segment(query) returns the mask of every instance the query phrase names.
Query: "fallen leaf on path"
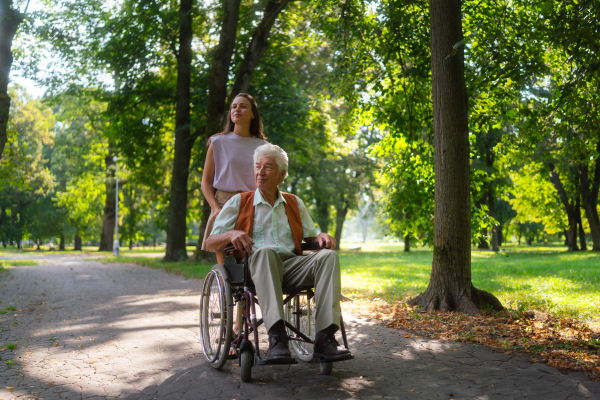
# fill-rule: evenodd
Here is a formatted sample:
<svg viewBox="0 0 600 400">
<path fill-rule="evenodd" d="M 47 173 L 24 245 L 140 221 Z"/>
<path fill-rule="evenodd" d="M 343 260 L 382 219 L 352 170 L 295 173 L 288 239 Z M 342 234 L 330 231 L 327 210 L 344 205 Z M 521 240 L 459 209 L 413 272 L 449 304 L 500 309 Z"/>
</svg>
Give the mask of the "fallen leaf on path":
<svg viewBox="0 0 600 400">
<path fill-rule="evenodd" d="M 414 390 L 405 390 L 410 393 L 414 392 Z"/>
<path fill-rule="evenodd" d="M 409 334 L 404 334 L 404 337 L 406 338 L 410 338 L 413 337 Z"/>
<path fill-rule="evenodd" d="M 452 348 L 448 350 L 452 351 L 458 351 L 458 349 L 454 348 Z"/>
<path fill-rule="evenodd" d="M 90 365 L 92 363 L 96 363 L 99 361 L 90 361 Z"/>
<path fill-rule="evenodd" d="M 319 386 L 327 386 L 331 384 L 328 382 L 325 382 Z"/>
<path fill-rule="evenodd" d="M 58 341 L 57 343 L 54 344 L 54 347 L 58 347 L 59 345 Z"/>
<path fill-rule="evenodd" d="M 6 389 L 11 390 L 15 389 L 17 387 L 12 387 L 6 386 Z"/>
<path fill-rule="evenodd" d="M 393 329 L 391 333 L 395 333 L 396 331 L 396 329 Z"/>
<path fill-rule="evenodd" d="M 53 383 L 55 382 L 49 382 L 45 384 L 48 385 L 50 386 L 55 384 Z"/>
</svg>

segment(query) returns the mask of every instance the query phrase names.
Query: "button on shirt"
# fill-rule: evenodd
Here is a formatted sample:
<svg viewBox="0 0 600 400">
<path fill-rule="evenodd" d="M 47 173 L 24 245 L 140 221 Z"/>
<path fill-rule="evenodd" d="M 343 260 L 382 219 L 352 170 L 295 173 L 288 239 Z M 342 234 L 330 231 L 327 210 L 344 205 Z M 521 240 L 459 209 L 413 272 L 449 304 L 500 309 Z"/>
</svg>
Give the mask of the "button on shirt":
<svg viewBox="0 0 600 400">
<path fill-rule="evenodd" d="M 254 218 L 252 238 L 254 242 L 252 249 L 253 252 L 262 247 L 268 246 L 274 248 L 281 256 L 294 256 L 295 245 L 284 205 L 285 200 L 279 191 L 273 207 L 265 200 L 257 188 L 254 197 Z M 227 201 L 216 218 L 211 235 L 219 234 L 234 230 L 239 215 L 241 195 L 237 194 Z M 316 237 L 317 233 L 313 222 L 302 200 L 296 196 L 303 228 L 303 238 Z"/>
</svg>

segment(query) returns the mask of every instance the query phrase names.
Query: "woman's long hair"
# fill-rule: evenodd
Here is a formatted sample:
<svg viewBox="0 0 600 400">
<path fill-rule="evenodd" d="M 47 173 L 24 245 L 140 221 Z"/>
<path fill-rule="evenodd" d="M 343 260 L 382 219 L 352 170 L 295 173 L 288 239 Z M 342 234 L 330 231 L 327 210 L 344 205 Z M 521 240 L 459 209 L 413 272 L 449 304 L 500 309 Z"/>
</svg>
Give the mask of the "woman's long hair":
<svg viewBox="0 0 600 400">
<path fill-rule="evenodd" d="M 254 116 L 254 119 L 252 119 L 249 130 L 251 135 L 264 140 L 267 140 L 263 132 L 263 126 L 258 109 L 256 100 L 250 95 L 245 93 L 239 93 L 234 99 L 239 97 L 243 97 L 249 100 L 251 104 L 252 112 Z M 229 133 L 229 132 L 233 132 L 235 125 L 231 117 L 231 108 L 230 106 L 223 128 L 221 132 L 214 135 L 212 137 Z"/>
</svg>

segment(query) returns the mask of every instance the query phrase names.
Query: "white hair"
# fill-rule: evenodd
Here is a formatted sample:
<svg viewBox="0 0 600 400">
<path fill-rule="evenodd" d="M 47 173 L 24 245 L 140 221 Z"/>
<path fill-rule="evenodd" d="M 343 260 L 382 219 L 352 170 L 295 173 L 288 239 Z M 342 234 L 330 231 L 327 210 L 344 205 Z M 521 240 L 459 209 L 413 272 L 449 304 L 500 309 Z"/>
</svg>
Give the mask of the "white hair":
<svg viewBox="0 0 600 400">
<path fill-rule="evenodd" d="M 275 161 L 278 167 L 280 172 L 285 171 L 285 173 L 280 183 L 288 176 L 288 156 L 286 152 L 279 146 L 267 143 L 256 148 L 253 157 L 255 166 L 259 157 L 267 157 L 275 159 Z"/>
</svg>

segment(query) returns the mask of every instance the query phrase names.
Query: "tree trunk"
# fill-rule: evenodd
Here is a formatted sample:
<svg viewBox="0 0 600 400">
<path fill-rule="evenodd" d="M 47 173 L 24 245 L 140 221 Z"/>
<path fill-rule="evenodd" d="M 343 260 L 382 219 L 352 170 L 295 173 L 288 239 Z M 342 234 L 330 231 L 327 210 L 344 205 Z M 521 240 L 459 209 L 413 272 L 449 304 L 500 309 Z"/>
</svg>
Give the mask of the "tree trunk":
<svg viewBox="0 0 600 400">
<path fill-rule="evenodd" d="M 339 208 L 337 209 L 336 218 L 336 223 L 335 238 L 337 245 L 337 250 L 340 250 L 341 248 L 343 225 L 348 212 L 348 208 L 346 207 L 342 207 L 344 208 Z"/>
<path fill-rule="evenodd" d="M 319 227 L 320 231 L 323 233 L 328 233 L 329 229 L 328 230 L 329 224 L 329 204 L 324 200 L 318 197 L 315 199 L 316 205 L 316 211 L 317 217 L 315 221 Z"/>
<path fill-rule="evenodd" d="M 113 159 L 114 154 L 112 150 L 113 145 L 109 145 L 109 154 L 105 157 L 106 175 L 106 191 L 103 224 L 99 248 L 99 251 L 113 251 L 113 246 L 116 211 L 115 208 L 115 196 L 116 192 L 115 181 L 115 162 Z"/>
<path fill-rule="evenodd" d="M 492 251 L 497 252 L 499 251 L 499 226 L 495 224 L 492 228 L 492 238 L 491 236 Z M 497 217 L 497 213 L 495 207 L 495 199 L 494 195 L 492 191 L 488 191 L 487 193 L 488 207 L 490 216 L 495 219 Z"/>
<path fill-rule="evenodd" d="M 575 201 L 572 199 L 569 200 L 568 196 L 561 181 L 559 172 L 555 170 L 554 164 L 549 163 L 549 167 L 551 172 L 551 180 L 562 202 L 568 218 L 568 228 L 565 232 L 566 236 L 566 244 L 568 247 L 568 251 L 578 251 L 577 242 L 577 213 L 575 209 Z"/>
<path fill-rule="evenodd" d="M 131 238 L 129 241 L 129 250 L 131 251 L 133 248 L 133 241 Z"/>
<path fill-rule="evenodd" d="M 19 25 L 25 16 L 12 8 L 12 0 L 0 0 L 0 160 L 7 140 L 7 128 L 11 99 L 8 93 L 8 87 L 10 72 L 12 65 L 13 58 L 11 49 L 13 40 Z"/>
<path fill-rule="evenodd" d="M 219 132 L 222 126 L 223 118 L 225 111 L 225 102 L 227 98 L 227 85 L 231 60 L 235 45 L 239 15 L 239 11 L 241 0 L 226 0 L 224 6 L 223 22 L 221 29 L 219 43 L 214 53 L 209 79 L 209 91 L 207 101 L 207 112 L 204 136 L 205 142 L 213 135 Z M 203 260 L 214 259 L 214 253 L 201 250 L 203 236 L 206 228 L 211 210 L 206 199 L 203 204 L 202 220 L 200 226 L 200 232 L 198 241 L 194 254 L 194 258 L 198 260 Z"/>
<path fill-rule="evenodd" d="M 165 261 L 179 261 L 187 259 L 186 242 L 187 227 L 186 223 L 187 211 L 187 190 L 191 152 L 194 141 L 194 137 L 190 134 L 190 96 L 193 30 L 192 29 L 192 0 L 180 0 L 179 27 L 179 52 L 177 56 L 177 63 L 178 69 L 177 76 L 176 99 L 175 134 L 175 148 L 170 193 L 170 211 L 166 247 Z"/>
<path fill-rule="evenodd" d="M 590 228 L 593 242 L 592 251 L 600 251 L 600 220 L 597 208 L 598 202 L 598 196 L 600 188 L 600 157 L 595 160 L 594 175 L 594 180 L 592 183 L 590 188 L 588 164 L 580 164 L 580 188 L 582 203 Z M 596 149 L 600 154 L 600 137 Z"/>
<path fill-rule="evenodd" d="M 81 251 L 82 249 L 82 241 L 80 236 L 76 234 L 74 240 L 74 250 L 77 251 Z"/>
<path fill-rule="evenodd" d="M 579 238 L 580 248 L 581 251 L 587 251 L 587 246 L 585 238 L 585 232 L 583 228 L 583 226 L 581 214 L 581 210 L 580 197 L 582 196 L 578 196 L 575 209 L 577 220 Z"/>
<path fill-rule="evenodd" d="M 255 70 L 261 58 L 268 47 L 268 40 L 272 26 L 280 13 L 291 0 L 280 0 L 278 1 L 270 0 L 265 8 L 263 18 L 259 24 L 255 29 L 253 36 L 244 56 L 242 63 L 238 72 L 233 86 L 229 96 L 228 103 L 231 103 L 237 94 L 247 92 Z"/>
<path fill-rule="evenodd" d="M 60 235 L 59 251 L 65 251 L 65 237 L 64 233 Z"/>
<path fill-rule="evenodd" d="M 468 129 L 468 102 L 464 74 L 464 55 L 462 45 L 455 50 L 452 46 L 462 40 L 461 0 L 430 0 L 430 15 L 432 70 L 435 181 L 434 244 L 432 270 L 429 284 L 424 293 L 409 301 L 409 305 L 421 305 L 430 310 L 450 311 L 455 310 L 472 315 L 479 315 L 479 308 L 489 304 L 496 310 L 503 310 L 502 305 L 493 295 L 475 288 L 471 280 L 471 221 L 470 198 L 470 167 Z"/>
<path fill-rule="evenodd" d="M 410 242 L 411 238 L 410 234 L 408 234 L 404 236 L 404 252 L 408 253 L 409 251 L 410 253 L 410 248 L 411 244 Z"/>
</svg>

